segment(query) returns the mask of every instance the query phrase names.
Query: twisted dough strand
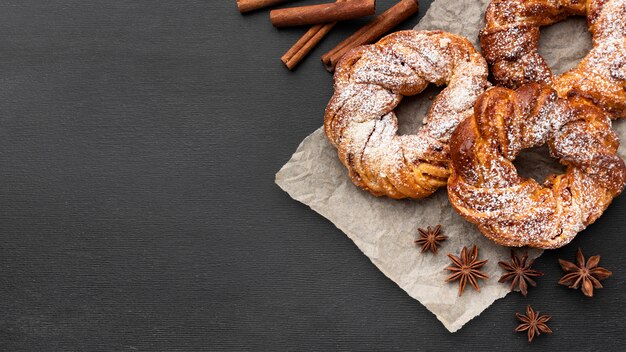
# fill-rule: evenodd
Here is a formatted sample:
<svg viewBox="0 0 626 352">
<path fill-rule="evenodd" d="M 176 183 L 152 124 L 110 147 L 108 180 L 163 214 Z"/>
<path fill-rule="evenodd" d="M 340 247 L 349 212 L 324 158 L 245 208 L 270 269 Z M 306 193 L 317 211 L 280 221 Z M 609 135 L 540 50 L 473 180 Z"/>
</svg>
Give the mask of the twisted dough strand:
<svg viewBox="0 0 626 352">
<path fill-rule="evenodd" d="M 394 198 L 426 198 L 440 187 L 445 186 L 449 175 L 449 137 L 460 121 L 471 115 L 474 101 L 487 87 L 487 65 L 482 57 L 465 38 L 439 31 L 400 31 L 387 36 L 374 45 L 360 46 L 342 58 L 335 71 L 335 92 L 326 109 L 325 116 L 325 132 L 330 142 L 337 148 L 340 160 L 348 169 L 353 183 L 377 196 L 385 195 Z M 424 90 L 429 83 L 448 86 L 434 99 L 424 126 L 414 135 L 397 135 L 397 119 L 393 110 L 400 102 L 403 96 L 414 95 Z"/>
<path fill-rule="evenodd" d="M 476 224 L 483 234 L 500 244 L 508 246 L 530 246 L 544 248 L 557 248 L 569 243 L 576 234 L 598 218 L 623 188 L 626 181 L 626 167 L 622 159 L 616 155 L 620 140 L 612 130 L 610 119 L 602 110 L 586 100 L 578 98 L 560 99 L 554 90 L 545 85 L 527 84 L 515 91 L 499 87 L 488 90 L 476 103 L 474 115 L 461 123 L 451 138 L 452 173 L 448 185 L 448 194 L 453 207 L 466 219 Z M 548 143 L 551 154 L 568 168 L 562 175 L 550 175 L 543 184 L 519 176 L 512 162 L 522 149 L 537 146 Z"/>
<path fill-rule="evenodd" d="M 580 96 L 588 99 L 602 107 L 611 114 L 612 118 L 626 118 L 626 0 L 493 0 L 488 6 L 485 16 L 485 27 L 480 34 L 481 47 L 486 59 L 491 65 L 493 76 L 497 83 L 509 88 L 516 88 L 525 83 L 538 82 L 553 84 L 560 96 Z M 558 22 L 572 15 L 586 16 L 594 47 L 577 67 L 554 78 L 548 65 L 538 52 L 537 48 L 540 34 L 540 27 Z"/>
</svg>

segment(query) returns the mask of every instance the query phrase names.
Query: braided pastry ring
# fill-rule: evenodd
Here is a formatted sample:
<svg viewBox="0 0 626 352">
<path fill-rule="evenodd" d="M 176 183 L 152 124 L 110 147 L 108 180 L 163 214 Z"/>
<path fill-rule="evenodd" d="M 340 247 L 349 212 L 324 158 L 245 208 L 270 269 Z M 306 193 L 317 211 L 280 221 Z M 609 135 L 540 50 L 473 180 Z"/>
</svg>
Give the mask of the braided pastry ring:
<svg viewBox="0 0 626 352">
<path fill-rule="evenodd" d="M 475 224 L 485 236 L 502 245 L 511 246 L 529 246 L 543 248 L 558 248 L 570 242 L 577 233 L 596 220 L 622 190 L 626 181 L 626 167 L 622 159 L 616 155 L 620 140 L 611 128 L 611 121 L 602 110 L 587 100 L 575 97 L 567 99 L 558 98 L 556 92 L 546 85 L 532 83 L 521 87 L 515 91 L 500 87 L 489 90 L 477 100 L 474 115 L 461 123 L 451 138 L 451 176 L 448 183 L 448 194 L 452 205 L 464 218 Z M 542 185 L 533 180 L 520 177 L 512 162 L 522 149 L 541 145 L 547 142 L 551 155 L 568 168 L 562 175 L 550 175 Z"/>
<path fill-rule="evenodd" d="M 510 88 L 516 88 L 525 83 L 532 82 L 541 82 L 553 84 L 560 96 L 581 96 L 589 99 L 609 112 L 612 118 L 626 118 L 626 0 L 492 0 L 485 13 L 485 26 L 480 35 L 480 41 L 483 54 L 490 65 L 495 81 L 500 85 Z M 593 47 L 575 68 L 557 77 L 553 77 L 551 70 L 537 49 L 540 33 L 540 26 L 551 25 L 572 15 L 586 16 L 589 29 L 592 35 Z"/>
<path fill-rule="evenodd" d="M 449 173 L 449 153 L 448 140 L 458 123 L 472 114 L 475 99 L 490 85 L 487 81 L 488 70 L 486 62 L 466 38 L 440 31 L 418 31 L 408 30 L 390 34 L 375 44 L 358 47 L 344 56 L 338 64 L 335 73 L 335 92 L 326 109 L 324 129 L 329 140 L 337 149 L 340 160 L 348 169 L 353 183 L 376 196 L 388 196 L 392 198 L 425 198 L 446 184 Z M 423 91 L 430 83 L 447 86 L 434 100 L 424 124 L 415 135 L 397 135 L 397 119 L 393 110 L 400 102 L 403 96 L 415 95 Z"/>
</svg>

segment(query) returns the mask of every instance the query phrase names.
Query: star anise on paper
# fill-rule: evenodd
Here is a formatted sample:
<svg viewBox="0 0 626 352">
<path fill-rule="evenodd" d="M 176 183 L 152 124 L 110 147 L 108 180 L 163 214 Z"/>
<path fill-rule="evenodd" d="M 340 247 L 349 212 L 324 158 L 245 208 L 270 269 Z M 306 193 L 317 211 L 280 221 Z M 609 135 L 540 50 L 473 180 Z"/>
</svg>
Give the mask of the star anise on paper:
<svg viewBox="0 0 626 352">
<path fill-rule="evenodd" d="M 526 315 L 516 313 L 516 317 L 522 323 L 514 331 L 519 332 L 527 331 L 528 341 L 532 342 L 535 337 L 543 333 L 551 334 L 552 330 L 548 327 L 546 323 L 552 318 L 548 315 L 540 315 L 540 312 L 535 312 L 529 304 L 526 309 Z"/>
<path fill-rule="evenodd" d="M 506 271 L 499 280 L 500 283 L 511 281 L 511 292 L 517 287 L 519 287 L 520 291 L 523 296 L 527 296 L 527 291 L 528 285 L 535 287 L 537 283 L 530 277 L 536 277 L 543 276 L 542 272 L 535 270 L 531 268 L 534 260 L 527 261 L 529 255 L 525 254 L 520 258 L 515 255 L 514 251 L 511 249 L 511 262 L 504 262 L 500 261 L 498 264 Z"/>
<path fill-rule="evenodd" d="M 577 264 L 564 260 L 559 259 L 559 263 L 566 274 L 560 279 L 559 284 L 565 285 L 570 288 L 577 289 L 580 287 L 585 296 L 592 297 L 594 288 L 602 288 L 600 281 L 612 276 L 612 272 L 604 268 L 598 266 L 600 259 L 600 255 L 592 256 L 585 262 L 583 253 L 579 247 L 576 258 Z"/>
<path fill-rule="evenodd" d="M 420 234 L 420 238 L 414 241 L 418 245 L 422 247 L 421 251 L 422 253 L 430 250 L 432 253 L 437 254 L 438 248 L 440 246 L 440 242 L 445 241 L 448 237 L 442 234 L 441 233 L 441 225 L 436 225 L 433 229 L 428 225 L 427 229 L 417 228 Z"/>
<path fill-rule="evenodd" d="M 459 297 L 463 294 L 467 281 L 474 287 L 476 291 L 480 292 L 480 288 L 476 279 L 485 279 L 489 277 L 479 270 L 488 260 L 478 260 L 478 249 L 475 244 L 470 252 L 465 246 L 461 251 L 460 258 L 452 254 L 447 254 L 453 264 L 453 265 L 444 268 L 452 272 L 444 281 L 449 282 L 459 280 Z"/>
</svg>

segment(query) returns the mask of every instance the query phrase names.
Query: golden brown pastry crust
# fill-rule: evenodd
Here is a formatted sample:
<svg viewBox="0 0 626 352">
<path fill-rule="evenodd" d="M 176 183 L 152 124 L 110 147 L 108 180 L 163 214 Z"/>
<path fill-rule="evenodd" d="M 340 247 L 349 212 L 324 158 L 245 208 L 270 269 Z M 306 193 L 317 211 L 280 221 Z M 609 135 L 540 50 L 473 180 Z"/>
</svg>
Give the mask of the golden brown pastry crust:
<svg viewBox="0 0 626 352">
<path fill-rule="evenodd" d="M 521 86 L 515 91 L 499 87 L 490 89 L 477 100 L 474 115 L 462 122 L 451 137 L 450 146 L 452 171 L 448 184 L 448 194 L 452 205 L 464 218 L 477 225 L 483 234 L 501 245 L 557 248 L 569 243 L 577 233 L 596 220 L 622 190 L 626 181 L 626 168 L 622 159 L 616 155 L 620 140 L 611 128 L 611 122 L 607 114 L 589 101 L 577 97 L 565 99 L 558 98 L 556 91 L 543 84 L 534 83 Z M 566 172 L 560 175 L 550 175 L 543 184 L 518 176 L 513 161 L 522 149 L 538 146 L 548 143 L 551 154 L 567 167 Z"/>
<path fill-rule="evenodd" d="M 599 105 L 611 114 L 612 118 L 626 118 L 626 0 L 493 0 L 487 8 L 485 16 L 485 26 L 480 35 L 481 48 L 484 56 L 491 66 L 493 77 L 498 84 L 510 88 L 516 88 L 525 83 L 532 82 L 541 82 L 553 84 L 560 96 L 579 96 L 584 97 Z M 577 67 L 557 77 L 553 77 L 551 70 L 537 50 L 541 26 L 549 25 L 560 21 L 571 15 L 586 16 L 588 25 L 593 41 L 593 48 Z"/>
<path fill-rule="evenodd" d="M 394 198 L 420 198 L 427 197 L 446 183 L 449 173 L 448 139 L 458 123 L 471 114 L 475 100 L 488 86 L 487 78 L 488 72 L 486 62 L 466 38 L 439 31 L 410 31 L 393 32 L 375 44 L 358 47 L 344 56 L 337 66 L 335 73 L 335 92 L 326 109 L 324 129 L 329 141 L 337 148 L 340 161 L 348 168 L 353 183 L 377 196 L 385 195 Z M 414 135 L 397 135 L 397 120 L 393 110 L 400 102 L 403 96 L 414 95 L 424 90 L 429 83 L 447 86 L 434 100 L 423 127 Z"/>
</svg>

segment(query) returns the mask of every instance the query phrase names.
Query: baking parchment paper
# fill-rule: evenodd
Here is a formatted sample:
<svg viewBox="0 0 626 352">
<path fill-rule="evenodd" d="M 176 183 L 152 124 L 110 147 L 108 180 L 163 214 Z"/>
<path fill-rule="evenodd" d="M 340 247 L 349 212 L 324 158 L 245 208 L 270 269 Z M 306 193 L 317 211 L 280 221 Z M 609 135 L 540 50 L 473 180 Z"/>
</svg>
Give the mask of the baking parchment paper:
<svg viewBox="0 0 626 352">
<path fill-rule="evenodd" d="M 290 160 L 276 175 L 276 183 L 293 198 L 307 205 L 332 222 L 350 238 L 358 247 L 383 273 L 433 313 L 450 332 L 454 332 L 491 305 L 494 301 L 507 295 L 510 286 L 497 282 L 502 272 L 496 262 L 510 259 L 509 249 L 498 245 L 485 238 L 474 226 L 457 215 L 449 203 L 445 189 L 440 190 L 429 198 L 417 201 L 376 198 L 354 186 L 349 179 L 345 167 L 339 162 L 335 148 L 329 144 L 320 128 L 304 139 Z M 542 29 L 539 50 L 557 75 L 575 66 L 591 47 L 591 40 L 583 17 L 571 19 Z M 436 0 L 415 29 L 440 29 L 465 36 L 478 48 L 478 32 L 483 26 L 483 14 L 489 0 Z M 489 276 L 489 280 L 482 280 L 480 294 L 468 286 L 462 296 L 458 297 L 458 283 L 444 283 L 447 273 L 444 269 L 450 262 L 445 253 L 458 254 L 463 246 L 468 246 L 479 245 L 479 258 L 490 260 L 483 269 Z M 407 134 L 416 132 L 431 103 L 428 98 L 437 94 L 440 89 L 430 88 L 418 96 L 406 98 L 396 110 L 399 120 L 399 133 Z M 554 160 L 549 158 L 545 147 L 524 152 L 515 162 L 522 175 L 543 180 L 548 173 L 564 171 Z M 418 237 L 417 228 L 442 224 L 443 230 L 449 238 L 440 249 L 439 254 L 421 253 L 413 242 Z M 621 139 L 626 141 L 626 123 L 614 122 L 613 127 L 618 130 Z M 528 248 L 531 258 L 539 256 L 543 251 Z M 626 146 L 622 145 L 619 151 L 624 158 Z M 321 112 L 318 120 L 324 121 Z"/>
</svg>

